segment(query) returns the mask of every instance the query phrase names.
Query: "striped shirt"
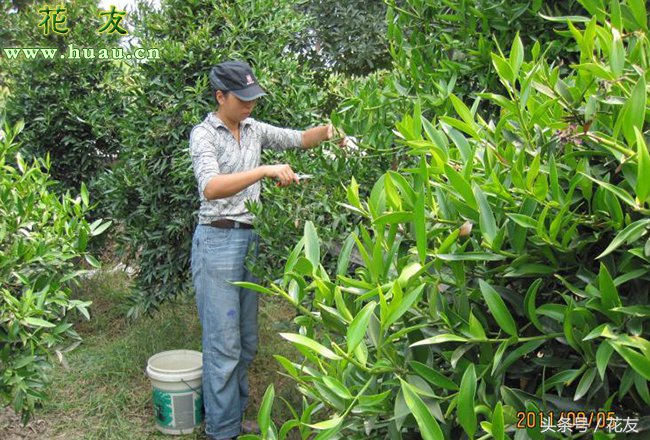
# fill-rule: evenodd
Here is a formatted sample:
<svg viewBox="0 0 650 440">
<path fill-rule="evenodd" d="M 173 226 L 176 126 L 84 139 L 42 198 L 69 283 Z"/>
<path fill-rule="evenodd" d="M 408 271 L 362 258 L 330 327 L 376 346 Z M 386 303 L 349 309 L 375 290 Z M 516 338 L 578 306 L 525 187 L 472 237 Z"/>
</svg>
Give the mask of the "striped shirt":
<svg viewBox="0 0 650 440">
<path fill-rule="evenodd" d="M 239 144 L 228 128 L 212 111 L 204 120 L 193 128 L 190 135 L 189 148 L 195 177 L 197 182 L 200 201 L 199 224 L 205 224 L 222 218 L 252 224 L 254 216 L 246 209 L 245 202 L 250 201 L 259 201 L 261 183 L 258 181 L 238 193 L 226 198 L 207 200 L 204 195 L 204 190 L 208 182 L 217 175 L 235 173 L 255 168 L 260 165 L 261 148 L 268 148 L 282 150 L 301 147 L 302 131 L 276 127 L 248 117 L 240 123 L 240 140 Z"/>
</svg>

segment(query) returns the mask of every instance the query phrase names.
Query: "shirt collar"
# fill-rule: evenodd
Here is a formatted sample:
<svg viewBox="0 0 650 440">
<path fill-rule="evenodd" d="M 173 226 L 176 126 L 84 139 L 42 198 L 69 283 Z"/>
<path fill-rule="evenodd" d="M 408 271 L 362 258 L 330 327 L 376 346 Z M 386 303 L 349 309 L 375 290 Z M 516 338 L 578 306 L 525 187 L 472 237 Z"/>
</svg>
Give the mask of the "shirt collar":
<svg viewBox="0 0 650 440">
<path fill-rule="evenodd" d="M 210 112 L 207 116 L 207 120 L 212 126 L 216 128 L 221 127 L 228 129 L 228 128 L 222 120 L 217 116 L 215 112 Z M 242 127 L 252 124 L 250 116 L 239 123 Z"/>
</svg>

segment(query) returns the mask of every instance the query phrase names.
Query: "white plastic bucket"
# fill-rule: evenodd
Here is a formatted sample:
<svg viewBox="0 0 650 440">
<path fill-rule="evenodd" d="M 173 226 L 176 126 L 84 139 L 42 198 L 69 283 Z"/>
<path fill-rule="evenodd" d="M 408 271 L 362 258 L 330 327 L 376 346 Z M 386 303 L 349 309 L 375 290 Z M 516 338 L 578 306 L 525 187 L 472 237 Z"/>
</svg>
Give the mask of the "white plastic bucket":
<svg viewBox="0 0 650 440">
<path fill-rule="evenodd" d="M 157 428 L 163 433 L 175 435 L 190 434 L 203 420 L 202 379 L 202 352 L 190 350 L 173 350 L 159 353 L 149 358 L 146 371 L 152 383 L 153 389 L 153 395 L 154 415 Z"/>
</svg>

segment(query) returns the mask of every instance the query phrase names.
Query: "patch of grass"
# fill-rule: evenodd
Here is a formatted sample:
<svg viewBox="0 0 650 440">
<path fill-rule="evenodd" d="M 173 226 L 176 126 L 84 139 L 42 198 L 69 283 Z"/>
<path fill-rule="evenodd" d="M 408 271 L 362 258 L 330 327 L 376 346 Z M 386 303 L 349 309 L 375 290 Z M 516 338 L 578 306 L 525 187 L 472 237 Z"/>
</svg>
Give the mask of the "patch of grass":
<svg viewBox="0 0 650 440">
<path fill-rule="evenodd" d="M 78 348 L 65 355 L 69 369 L 58 366 L 52 371 L 52 382 L 48 389 L 50 399 L 36 416 L 44 419 L 48 426 L 46 438 L 63 439 L 141 440 L 162 437 L 155 428 L 151 398 L 151 384 L 145 372 L 148 357 L 162 351 L 176 349 L 201 350 L 201 332 L 193 296 L 187 296 L 165 304 L 153 315 L 131 321 L 126 318 L 130 280 L 122 271 L 104 271 L 82 282 L 75 295 L 82 299 L 94 301 L 90 308 L 91 320 L 75 325 L 84 341 Z M 292 403 L 300 401 L 291 381 L 276 372 L 281 368 L 272 357 L 277 353 L 294 359 L 297 352 L 276 333 L 290 329 L 294 311 L 279 299 L 260 296 L 260 340 L 258 354 L 249 374 L 251 396 L 246 416 L 254 419 L 267 386 L 273 382 L 277 393 Z M 289 417 L 290 413 L 278 399 L 273 417 L 280 423 Z M 205 439 L 201 431 L 178 439 Z"/>
</svg>

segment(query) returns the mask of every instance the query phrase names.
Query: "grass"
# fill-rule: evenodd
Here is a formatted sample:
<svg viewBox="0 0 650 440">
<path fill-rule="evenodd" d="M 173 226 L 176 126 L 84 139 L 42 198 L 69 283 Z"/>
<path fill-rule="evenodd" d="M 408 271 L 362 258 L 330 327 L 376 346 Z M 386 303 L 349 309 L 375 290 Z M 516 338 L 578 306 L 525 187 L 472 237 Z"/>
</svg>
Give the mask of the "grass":
<svg viewBox="0 0 650 440">
<path fill-rule="evenodd" d="M 200 350 L 201 333 L 193 297 L 185 297 L 165 304 L 153 315 L 131 321 L 126 318 L 130 281 L 127 275 L 120 271 L 104 271 L 89 279 L 84 280 L 76 295 L 86 300 L 92 300 L 90 321 L 79 322 L 76 327 L 84 341 L 77 349 L 65 355 L 68 368 L 59 365 L 52 371 L 52 382 L 49 387 L 50 400 L 37 412 L 36 417 L 45 421 L 48 430 L 40 438 L 65 439 L 148 439 L 161 437 L 154 424 L 150 382 L 145 373 L 148 358 L 158 352 L 174 349 L 187 349 Z M 246 417 L 254 418 L 267 385 L 274 383 L 276 394 L 292 402 L 300 401 L 291 381 L 277 373 L 281 368 L 273 358 L 274 353 L 296 358 L 294 349 L 276 334 L 290 327 L 294 311 L 279 299 L 260 296 L 260 340 L 257 358 L 252 365 L 249 377 L 251 396 Z M 279 406 L 274 409 L 274 418 L 280 424 L 289 413 Z M 177 439 L 206 439 L 200 431 Z"/>
</svg>

